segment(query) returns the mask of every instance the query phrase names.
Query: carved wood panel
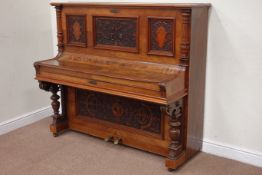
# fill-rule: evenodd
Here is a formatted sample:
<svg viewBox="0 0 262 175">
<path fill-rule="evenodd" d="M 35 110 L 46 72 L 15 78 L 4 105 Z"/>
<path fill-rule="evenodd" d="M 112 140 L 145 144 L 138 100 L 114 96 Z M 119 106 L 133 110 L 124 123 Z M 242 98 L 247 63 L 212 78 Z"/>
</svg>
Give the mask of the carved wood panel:
<svg viewBox="0 0 262 175">
<path fill-rule="evenodd" d="M 88 117 L 111 122 L 142 130 L 157 134 L 161 134 L 162 128 L 162 116 L 160 106 L 156 104 L 145 102 L 138 101 L 122 97 L 110 95 L 88 91 L 77 89 L 76 92 L 77 111 L 77 115 L 80 116 Z"/>
<path fill-rule="evenodd" d="M 101 48 L 126 51 L 137 52 L 138 44 L 138 24 L 137 20 L 139 20 L 135 17 L 100 17 L 96 16 L 93 18 L 94 24 L 94 38 L 95 42 L 94 44 L 97 48 Z"/>
<path fill-rule="evenodd" d="M 175 19 L 173 18 L 165 18 L 153 17 L 149 17 L 148 20 L 148 54 L 160 55 L 169 56 L 173 56 L 174 54 L 174 41 Z"/>
<path fill-rule="evenodd" d="M 68 15 L 66 16 L 67 24 L 67 44 L 71 45 L 80 46 L 84 46 L 84 48 L 87 44 L 86 24 L 86 16 L 84 15 Z"/>
</svg>

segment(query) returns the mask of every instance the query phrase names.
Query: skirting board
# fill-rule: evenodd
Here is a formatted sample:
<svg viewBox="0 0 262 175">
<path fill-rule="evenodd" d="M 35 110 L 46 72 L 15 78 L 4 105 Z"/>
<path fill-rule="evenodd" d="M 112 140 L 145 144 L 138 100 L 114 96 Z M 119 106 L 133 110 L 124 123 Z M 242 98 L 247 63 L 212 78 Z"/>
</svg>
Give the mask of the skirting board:
<svg viewBox="0 0 262 175">
<path fill-rule="evenodd" d="M 22 115 L 0 123 L 0 135 L 7 133 L 18 128 L 22 127 L 40 120 L 46 117 L 48 117 L 52 115 L 52 109 L 49 105 L 48 107 L 44 107 L 34 111 Z"/>
<path fill-rule="evenodd" d="M 260 167 L 262 167 L 262 153 L 257 153 L 247 150 L 242 149 L 231 145 L 221 144 L 223 143 L 217 143 L 213 141 L 208 140 L 204 140 L 203 142 L 202 151 L 207 153 L 234 160 L 248 164 Z"/>
</svg>

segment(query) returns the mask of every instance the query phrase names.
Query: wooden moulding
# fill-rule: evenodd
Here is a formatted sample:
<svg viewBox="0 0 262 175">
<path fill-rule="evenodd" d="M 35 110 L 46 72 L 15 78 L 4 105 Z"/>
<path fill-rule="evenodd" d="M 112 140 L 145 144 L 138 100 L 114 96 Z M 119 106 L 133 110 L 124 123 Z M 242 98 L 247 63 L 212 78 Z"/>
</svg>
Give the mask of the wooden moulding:
<svg viewBox="0 0 262 175">
<path fill-rule="evenodd" d="M 50 3 L 53 6 L 61 6 L 59 5 L 75 7 L 76 6 L 80 7 L 78 6 L 101 7 L 105 7 L 109 8 L 112 7 L 116 7 L 127 8 L 125 7 L 132 8 L 151 8 L 153 9 L 158 8 L 156 9 L 163 8 L 168 8 L 175 9 L 173 8 L 182 9 L 188 9 L 200 7 L 209 7 L 212 5 L 209 3 L 136 3 L 122 3 L 116 2 L 118 3 L 110 2 L 107 3 L 103 2 L 94 2 L 96 3 L 88 2 L 69 2 L 65 3 L 54 2 Z"/>
</svg>

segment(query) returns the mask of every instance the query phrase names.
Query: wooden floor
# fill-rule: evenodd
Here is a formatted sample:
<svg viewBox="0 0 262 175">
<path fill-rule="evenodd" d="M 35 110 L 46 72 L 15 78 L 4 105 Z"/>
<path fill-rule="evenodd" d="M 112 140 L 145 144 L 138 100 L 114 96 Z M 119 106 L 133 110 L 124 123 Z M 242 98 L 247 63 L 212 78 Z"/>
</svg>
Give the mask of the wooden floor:
<svg viewBox="0 0 262 175">
<path fill-rule="evenodd" d="M 54 139 L 48 129 L 49 119 L 44 120 L 14 131 L 10 133 L 0 136 L 0 175 L 88 175 L 163 175 L 167 174 L 186 175 L 262 175 L 262 168 L 255 167 L 234 161 L 202 153 L 200 154 L 177 171 L 171 173 L 167 171 L 164 165 L 164 159 L 159 156 L 134 149 L 123 146 L 116 146 L 93 137 L 74 132 L 68 132 Z"/>
</svg>

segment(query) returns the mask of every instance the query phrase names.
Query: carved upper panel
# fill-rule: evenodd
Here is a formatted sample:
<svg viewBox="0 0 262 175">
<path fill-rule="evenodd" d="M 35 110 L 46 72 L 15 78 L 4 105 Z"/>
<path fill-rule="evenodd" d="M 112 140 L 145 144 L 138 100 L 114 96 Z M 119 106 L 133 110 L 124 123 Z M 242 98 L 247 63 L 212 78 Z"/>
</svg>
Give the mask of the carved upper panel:
<svg viewBox="0 0 262 175">
<path fill-rule="evenodd" d="M 67 15 L 67 34 L 68 44 L 74 45 L 85 46 L 87 45 L 86 25 L 86 19 L 85 15 Z"/>
<path fill-rule="evenodd" d="M 96 17 L 98 16 L 94 17 L 94 31 L 95 45 L 101 48 L 104 46 L 104 48 L 117 50 L 136 51 L 137 51 L 137 43 L 138 33 L 137 22 L 137 18 L 125 17 Z"/>
<path fill-rule="evenodd" d="M 173 57 L 176 55 L 175 50 L 179 50 L 179 45 L 181 45 L 181 37 L 176 44 L 176 24 L 176 14 L 171 14 L 168 16 L 160 16 L 158 13 L 153 16 L 146 14 L 137 13 L 137 17 L 134 13 L 127 14 L 123 14 L 119 11 L 115 12 L 109 11 L 112 13 L 120 13 L 118 14 L 109 14 L 102 11 L 100 16 L 100 13 L 93 14 L 92 13 L 83 15 L 75 14 L 71 12 L 65 15 L 66 19 L 67 39 L 67 45 L 81 46 L 86 47 L 89 42 L 87 50 L 98 49 L 102 49 L 113 50 L 137 53 L 142 52 L 138 55 L 138 59 L 141 58 L 146 59 L 146 54 L 156 56 L 151 58 L 157 58 L 157 56 L 163 56 Z M 178 32 L 182 32 L 183 30 L 179 28 Z M 108 52 L 101 50 L 101 53 Z M 90 32 L 89 34 L 87 31 L 87 27 Z M 180 17 L 178 22 L 181 23 Z M 174 60 L 169 62 L 175 62 Z"/>
<path fill-rule="evenodd" d="M 149 54 L 161 55 L 172 56 L 174 55 L 174 19 L 162 18 L 155 18 L 152 17 L 148 18 L 148 28 L 149 30 L 148 35 L 148 48 Z"/>
</svg>

